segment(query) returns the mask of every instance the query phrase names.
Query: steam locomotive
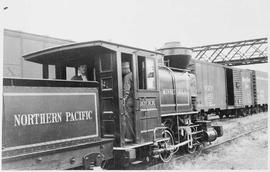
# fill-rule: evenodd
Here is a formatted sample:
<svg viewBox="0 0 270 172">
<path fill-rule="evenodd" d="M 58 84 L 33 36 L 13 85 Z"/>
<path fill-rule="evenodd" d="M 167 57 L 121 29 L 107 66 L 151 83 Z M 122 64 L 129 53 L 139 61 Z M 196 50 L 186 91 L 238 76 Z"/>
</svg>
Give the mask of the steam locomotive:
<svg viewBox="0 0 270 172">
<path fill-rule="evenodd" d="M 113 162 L 116 168 L 125 168 L 131 164 L 158 158 L 165 162 L 170 161 L 173 155 L 183 146 L 190 153 L 195 152 L 197 147 L 207 142 L 212 142 L 223 135 L 222 126 L 211 126 L 211 122 L 205 119 L 204 113 L 198 109 L 197 74 L 188 69 L 193 49 L 167 44 L 158 51 L 151 51 L 104 41 L 93 41 L 89 42 L 70 44 L 51 48 L 25 55 L 24 60 L 42 65 L 43 79 L 9 78 L 3 78 L 2 153 L 2 169 L 21 169 L 25 170 L 36 169 L 72 169 L 78 167 L 90 169 L 96 166 L 105 166 L 108 161 Z M 126 144 L 124 136 L 124 109 L 121 64 L 124 60 L 130 63 L 134 84 L 134 127 L 135 133 L 134 142 Z M 70 72 L 77 73 L 78 66 L 83 64 L 88 66 L 87 75 L 89 81 L 76 81 L 70 80 Z"/>
</svg>

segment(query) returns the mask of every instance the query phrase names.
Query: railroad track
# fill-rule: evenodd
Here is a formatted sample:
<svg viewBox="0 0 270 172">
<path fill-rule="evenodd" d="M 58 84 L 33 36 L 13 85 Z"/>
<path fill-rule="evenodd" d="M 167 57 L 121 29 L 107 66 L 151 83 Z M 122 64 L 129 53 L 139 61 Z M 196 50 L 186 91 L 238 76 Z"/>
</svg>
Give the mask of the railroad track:
<svg viewBox="0 0 270 172">
<path fill-rule="evenodd" d="M 265 127 L 257 127 L 257 128 L 250 131 L 245 132 L 231 138 L 223 141 L 216 144 L 215 144 L 208 146 L 205 147 L 193 154 L 187 154 L 178 156 L 174 158 L 174 160 L 178 160 L 184 158 L 190 158 L 198 156 L 205 151 L 209 149 L 212 149 L 219 146 L 230 142 L 238 139 L 245 136 L 257 131 L 259 131 L 267 128 L 267 126 L 263 126 Z"/>
<path fill-rule="evenodd" d="M 253 131 L 248 131 L 244 133 L 238 135 L 226 140 L 219 143 L 208 146 L 203 149 L 204 150 L 205 150 L 216 147 L 221 145 L 232 141 L 247 135 L 257 131 L 259 131 L 267 128 L 267 126 L 263 127 L 256 127 L 258 128 L 251 130 Z"/>
</svg>

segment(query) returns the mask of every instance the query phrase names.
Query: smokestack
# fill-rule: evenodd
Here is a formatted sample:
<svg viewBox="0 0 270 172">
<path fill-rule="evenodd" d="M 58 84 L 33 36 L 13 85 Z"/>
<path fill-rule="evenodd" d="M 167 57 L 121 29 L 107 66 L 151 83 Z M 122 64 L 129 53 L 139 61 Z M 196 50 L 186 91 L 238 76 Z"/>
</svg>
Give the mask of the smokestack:
<svg viewBox="0 0 270 172">
<path fill-rule="evenodd" d="M 164 61 L 167 66 L 176 68 L 185 69 L 186 69 L 190 62 L 190 61 L 192 54 L 192 48 L 182 47 L 180 42 L 166 42 L 158 51 L 164 54 Z"/>
</svg>

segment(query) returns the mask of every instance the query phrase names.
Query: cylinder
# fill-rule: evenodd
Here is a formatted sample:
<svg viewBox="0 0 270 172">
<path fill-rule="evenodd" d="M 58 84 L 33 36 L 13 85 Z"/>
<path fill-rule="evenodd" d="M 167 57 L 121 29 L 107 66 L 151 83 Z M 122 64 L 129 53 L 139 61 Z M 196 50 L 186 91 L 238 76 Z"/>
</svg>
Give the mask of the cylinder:
<svg viewBox="0 0 270 172">
<path fill-rule="evenodd" d="M 218 136 L 218 135 L 215 129 L 211 127 L 209 128 L 204 132 L 206 141 L 211 142 L 215 141 Z"/>
<path fill-rule="evenodd" d="M 223 126 L 213 126 L 213 127 L 216 131 L 217 133 L 218 138 L 219 137 L 223 136 Z"/>
</svg>

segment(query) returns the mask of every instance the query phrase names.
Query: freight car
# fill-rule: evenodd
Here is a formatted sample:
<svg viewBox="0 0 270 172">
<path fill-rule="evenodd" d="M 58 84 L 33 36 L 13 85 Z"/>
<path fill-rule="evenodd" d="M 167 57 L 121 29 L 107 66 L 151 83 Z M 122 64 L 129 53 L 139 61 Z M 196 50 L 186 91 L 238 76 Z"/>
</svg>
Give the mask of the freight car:
<svg viewBox="0 0 270 172">
<path fill-rule="evenodd" d="M 268 110 L 268 73 L 259 71 L 252 71 L 253 79 L 253 87 L 254 103 L 255 111 L 259 112 L 263 111 L 264 112 Z"/>
<path fill-rule="evenodd" d="M 42 78 L 42 70 L 41 72 L 42 67 L 40 64 L 29 62 L 31 61 L 25 61 L 22 56 L 29 53 L 42 50 L 46 48 L 50 48 L 56 46 L 67 44 L 74 43 L 74 41 L 66 40 L 47 36 L 28 33 L 20 31 L 12 30 L 8 29 L 4 29 L 3 42 L 4 47 L 3 48 L 3 76 L 6 77 L 34 78 Z M 51 67 L 49 70 L 53 70 Z M 53 76 L 49 76 L 52 78 Z"/>
<path fill-rule="evenodd" d="M 207 114 L 214 113 L 220 116 L 228 109 L 227 102 L 227 93 L 230 88 L 226 87 L 226 83 L 227 81 L 225 77 L 226 75 L 226 71 L 224 67 L 222 65 L 192 60 L 190 67 L 192 66 L 192 70 L 194 73 L 196 77 L 197 93 L 197 108 L 200 112 L 200 114 L 206 118 L 207 118 Z"/>
<path fill-rule="evenodd" d="M 158 158 L 165 162 L 169 161 L 180 146 L 185 146 L 189 152 L 194 152 L 196 148 L 206 142 L 211 142 L 222 135 L 222 126 L 211 126 L 211 121 L 202 120 L 195 109 L 194 93 L 196 88 L 194 84 L 195 75 L 184 69 L 188 64 L 191 56 L 191 49 L 179 46 L 172 55 L 182 59 L 174 61 L 182 67 L 169 68 L 164 65 L 164 53 L 170 53 L 169 49 L 163 46 L 162 53 L 127 46 L 103 41 L 94 41 L 90 42 L 72 44 L 51 48 L 23 56 L 26 60 L 41 64 L 43 79 L 26 79 L 4 78 L 3 107 L 3 138 L 2 161 L 3 169 L 66 169 L 81 166 L 88 168 L 111 160 L 117 168 L 122 168 L 131 164 Z M 125 142 L 124 129 L 125 125 L 125 109 L 123 97 L 121 62 L 129 62 L 133 74 L 134 96 L 134 124 L 135 134 L 133 142 Z M 87 77 L 89 81 L 72 81 L 67 76 L 67 69 L 73 69 L 77 74 L 78 65 L 87 65 Z M 56 79 L 48 79 L 52 71 Z"/>
<path fill-rule="evenodd" d="M 231 115 L 234 116 L 245 116 L 254 113 L 267 110 L 268 98 L 268 75 L 266 72 L 262 72 L 246 69 L 242 69 L 206 62 L 201 61 L 192 59 L 190 64 L 188 68 L 193 71 L 196 77 L 197 92 L 196 96 L 197 102 L 197 110 L 207 119 L 208 114 L 215 114 L 222 118 L 225 116 L 228 117 Z"/>
</svg>

